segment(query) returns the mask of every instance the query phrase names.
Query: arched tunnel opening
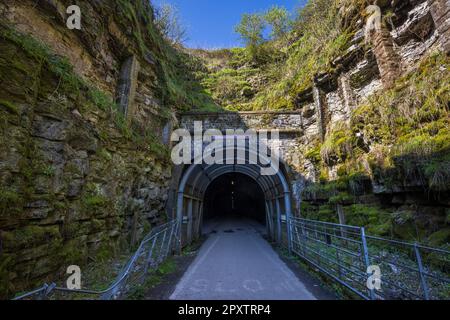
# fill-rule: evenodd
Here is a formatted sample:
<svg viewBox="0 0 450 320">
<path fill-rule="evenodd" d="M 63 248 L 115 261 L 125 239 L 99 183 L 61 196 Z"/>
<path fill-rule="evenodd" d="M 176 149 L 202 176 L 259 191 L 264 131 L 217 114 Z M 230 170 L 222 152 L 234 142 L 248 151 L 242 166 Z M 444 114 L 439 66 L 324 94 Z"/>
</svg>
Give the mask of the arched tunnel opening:
<svg viewBox="0 0 450 320">
<path fill-rule="evenodd" d="M 247 163 L 243 164 L 207 164 L 203 163 L 184 166 L 178 187 L 177 197 L 176 216 L 180 223 L 179 236 L 179 248 L 188 245 L 203 235 L 207 235 L 214 231 L 233 225 L 243 225 L 233 229 L 251 228 L 267 235 L 269 239 L 279 243 L 286 238 L 289 231 L 286 221 L 291 215 L 291 194 L 284 166 L 281 162 L 274 175 L 265 175 L 260 165 Z"/>
<path fill-rule="evenodd" d="M 258 222 L 262 224 L 266 224 L 266 217 L 264 192 L 254 179 L 240 173 L 227 173 L 219 177 L 210 184 L 205 193 L 204 202 L 204 207 L 203 222 L 206 223 L 211 220 L 218 219 L 250 219 Z"/>
</svg>

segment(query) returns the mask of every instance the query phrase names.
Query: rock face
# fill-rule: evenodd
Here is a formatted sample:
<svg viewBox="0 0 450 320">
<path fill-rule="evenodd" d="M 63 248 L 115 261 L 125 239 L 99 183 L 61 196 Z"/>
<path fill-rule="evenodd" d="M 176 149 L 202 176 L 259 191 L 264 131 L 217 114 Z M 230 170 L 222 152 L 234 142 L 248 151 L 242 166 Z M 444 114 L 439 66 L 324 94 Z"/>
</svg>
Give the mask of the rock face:
<svg viewBox="0 0 450 320">
<path fill-rule="evenodd" d="M 301 195 L 296 200 L 301 203 L 297 213 L 307 218 L 341 222 L 368 227 L 369 233 L 412 241 L 427 241 L 434 245 L 448 246 L 450 239 L 442 234 L 448 234 L 448 204 L 450 171 L 437 169 L 448 165 L 449 144 L 440 145 L 423 152 L 419 150 L 437 139 L 449 140 L 448 125 L 448 107 L 438 102 L 432 103 L 435 110 L 443 109 L 443 113 L 431 118 L 417 116 L 426 109 L 426 99 L 433 95 L 434 80 L 437 88 L 442 88 L 448 79 L 448 15 L 449 1 L 403 1 L 382 5 L 383 14 L 389 11 L 395 14 L 386 28 L 373 34 L 371 48 L 361 47 L 361 32 L 357 32 L 345 55 L 335 60 L 336 70 L 331 74 L 316 75 L 314 86 L 299 97 L 297 108 L 313 114 L 312 118 L 318 126 L 315 130 L 307 130 L 297 139 L 298 155 L 298 165 L 289 162 L 301 178 Z M 421 126 L 435 126 L 436 130 L 428 136 L 419 138 Z M 408 120 L 402 124 L 402 113 L 408 105 Z M 441 183 L 437 183 L 437 176 L 442 177 Z M 447 102 L 448 96 L 439 94 Z M 382 114 L 389 109 L 395 111 Z"/>
<path fill-rule="evenodd" d="M 72 4 L 70 0 L 34 1 L 0 0 L 0 296 L 4 297 L 53 279 L 72 263 L 82 265 L 99 257 L 105 257 L 137 242 L 148 229 L 166 219 L 167 203 L 177 190 L 166 146 L 174 124 L 172 92 L 179 90 L 177 81 L 168 81 L 167 66 L 173 64 L 174 51 L 168 52 L 152 22 L 152 10 L 147 1 L 78 1 L 83 13 L 83 29 L 71 31 L 65 27 L 66 7 Z M 441 98 L 427 99 L 442 94 L 442 79 L 448 79 L 448 63 L 449 39 L 449 0 L 409 0 L 405 1 L 383 1 L 383 12 L 392 11 L 393 17 L 388 29 L 379 34 L 372 49 L 362 46 L 362 31 L 356 32 L 346 53 L 332 63 L 332 71 L 315 75 L 313 85 L 301 91 L 293 104 L 296 110 L 288 112 L 263 112 L 184 114 L 179 120 L 181 127 L 192 129 L 194 120 L 202 120 L 204 129 L 279 129 L 281 134 L 281 151 L 290 183 L 297 214 L 310 218 L 372 227 L 370 233 L 395 236 L 407 240 L 428 238 L 433 246 L 448 242 L 450 217 L 448 155 L 448 106 L 442 110 L 433 107 L 442 103 Z M 240 95 L 251 96 L 264 82 L 256 79 L 250 88 L 241 88 Z M 409 86 L 422 78 L 433 81 L 433 85 Z M 402 76 L 406 77 L 398 88 L 384 91 Z M 431 159 L 424 151 L 443 145 Z M 404 146 L 426 146 L 414 154 Z M 393 113 L 390 102 L 395 102 L 399 113 Z M 392 140 L 393 133 L 401 133 L 401 139 Z M 414 130 L 423 130 L 420 135 L 408 135 Z"/>
<path fill-rule="evenodd" d="M 0 152 L 0 297 L 6 297 L 14 293 L 42 284 L 44 280 L 54 281 L 71 264 L 81 265 L 101 257 L 105 258 L 136 243 L 152 226 L 166 220 L 165 205 L 172 170 L 162 140 L 163 130 L 171 121 L 170 109 L 161 102 L 163 80 L 158 78 L 158 61 L 151 56 L 159 54 L 157 44 L 147 40 L 148 49 L 142 50 L 133 35 L 141 30 L 154 28 L 151 21 L 151 10 L 146 1 L 136 2 L 136 11 L 141 12 L 134 24 L 127 23 L 128 10 L 135 9 L 114 5 L 115 1 L 80 1 L 83 14 L 83 31 L 71 31 L 65 28 L 65 9 L 70 1 L 42 1 L 37 5 L 32 1 L 0 1 Z M 113 98 L 117 97 L 119 108 L 114 109 Z"/>
<path fill-rule="evenodd" d="M 392 37 L 389 31 L 384 28 L 383 27 L 380 31 L 376 31 L 373 36 L 374 53 L 376 57 L 378 65 L 380 71 L 380 75 L 385 88 L 389 88 L 392 87 L 395 81 L 399 76 L 400 74 L 399 57 L 394 50 L 393 45 Z"/>
<path fill-rule="evenodd" d="M 450 52 L 450 4 L 448 0 L 429 0 L 428 2 L 430 6 L 430 10 L 437 29 L 440 35 L 440 43 L 442 48 L 446 53 Z"/>
<path fill-rule="evenodd" d="M 286 167 L 297 214 L 309 218 L 365 226 L 371 234 L 400 238 L 409 241 L 428 241 L 434 245 L 445 245 L 450 239 L 441 236 L 448 233 L 449 193 L 448 144 L 436 143 L 436 147 L 426 147 L 441 139 L 449 141 L 448 124 L 448 106 L 435 100 L 431 109 L 427 109 L 427 99 L 436 94 L 445 102 L 448 95 L 437 92 L 444 89 L 448 76 L 448 58 L 445 54 L 447 7 L 448 1 L 418 1 L 378 2 L 386 19 L 383 28 L 372 35 L 372 46 L 363 46 L 363 30 L 356 32 L 345 54 L 333 61 L 333 71 L 315 75 L 312 86 L 303 90 L 296 99 L 293 112 L 258 112 L 182 114 L 180 126 L 193 130 L 193 120 L 202 121 L 205 129 L 281 129 L 281 155 Z M 424 137 L 420 128 L 434 128 L 430 136 Z M 419 116 L 431 112 L 437 112 L 434 116 Z M 421 150 L 421 144 L 427 151 Z"/>
</svg>

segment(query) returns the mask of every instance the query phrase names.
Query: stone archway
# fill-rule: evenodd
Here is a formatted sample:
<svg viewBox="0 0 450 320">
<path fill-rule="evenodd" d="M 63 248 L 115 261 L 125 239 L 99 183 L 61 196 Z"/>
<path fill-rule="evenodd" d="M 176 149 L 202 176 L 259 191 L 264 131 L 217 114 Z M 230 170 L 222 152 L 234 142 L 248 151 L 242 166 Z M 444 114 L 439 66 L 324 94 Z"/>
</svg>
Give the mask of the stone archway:
<svg viewBox="0 0 450 320">
<path fill-rule="evenodd" d="M 292 215 L 291 193 L 288 181 L 285 174 L 284 164 L 280 163 L 276 174 L 267 176 L 261 175 L 261 166 L 253 164 L 245 163 L 246 159 L 238 157 L 243 155 L 252 154 L 253 151 L 248 149 L 242 150 L 234 147 L 234 154 L 236 155 L 234 159 L 225 159 L 224 163 L 229 163 L 229 160 L 234 160 L 234 164 L 213 165 L 199 164 L 193 164 L 185 167 L 178 187 L 177 200 L 177 218 L 183 226 L 180 230 L 180 245 L 190 244 L 194 238 L 200 237 L 203 218 L 206 190 L 218 179 L 228 174 L 238 174 L 243 175 L 253 180 L 263 192 L 265 216 L 269 236 L 281 244 L 283 231 L 283 221 L 287 221 Z M 289 239 L 290 230 L 286 226 L 287 239 Z"/>
</svg>

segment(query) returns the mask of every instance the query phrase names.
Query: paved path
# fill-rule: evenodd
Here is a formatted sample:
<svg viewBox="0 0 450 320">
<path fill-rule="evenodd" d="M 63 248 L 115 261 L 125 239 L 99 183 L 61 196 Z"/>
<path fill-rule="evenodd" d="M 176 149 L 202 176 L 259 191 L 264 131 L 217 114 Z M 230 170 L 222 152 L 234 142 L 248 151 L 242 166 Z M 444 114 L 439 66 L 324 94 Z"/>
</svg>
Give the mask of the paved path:
<svg viewBox="0 0 450 320">
<path fill-rule="evenodd" d="M 178 284 L 170 299 L 175 300 L 316 300 L 314 296 L 280 258 L 270 245 L 262 236 L 263 230 L 260 225 L 244 220 L 226 220 L 207 227 L 212 232 L 200 250 L 198 255 Z"/>
</svg>

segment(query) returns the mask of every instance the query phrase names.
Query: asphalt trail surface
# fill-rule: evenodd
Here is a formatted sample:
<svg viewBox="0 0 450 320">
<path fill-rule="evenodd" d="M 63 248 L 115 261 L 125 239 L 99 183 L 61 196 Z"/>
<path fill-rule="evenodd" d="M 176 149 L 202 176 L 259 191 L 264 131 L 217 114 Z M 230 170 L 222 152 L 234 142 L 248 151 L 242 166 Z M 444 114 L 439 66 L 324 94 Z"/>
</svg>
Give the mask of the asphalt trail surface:
<svg viewBox="0 0 450 320">
<path fill-rule="evenodd" d="M 316 300 L 315 296 L 289 268 L 280 258 L 269 243 L 263 237 L 264 227 L 252 221 L 239 219 L 228 219 L 209 224 L 204 229 L 209 236 L 201 248 L 197 256 L 177 285 L 170 299 L 175 300 Z"/>
</svg>

